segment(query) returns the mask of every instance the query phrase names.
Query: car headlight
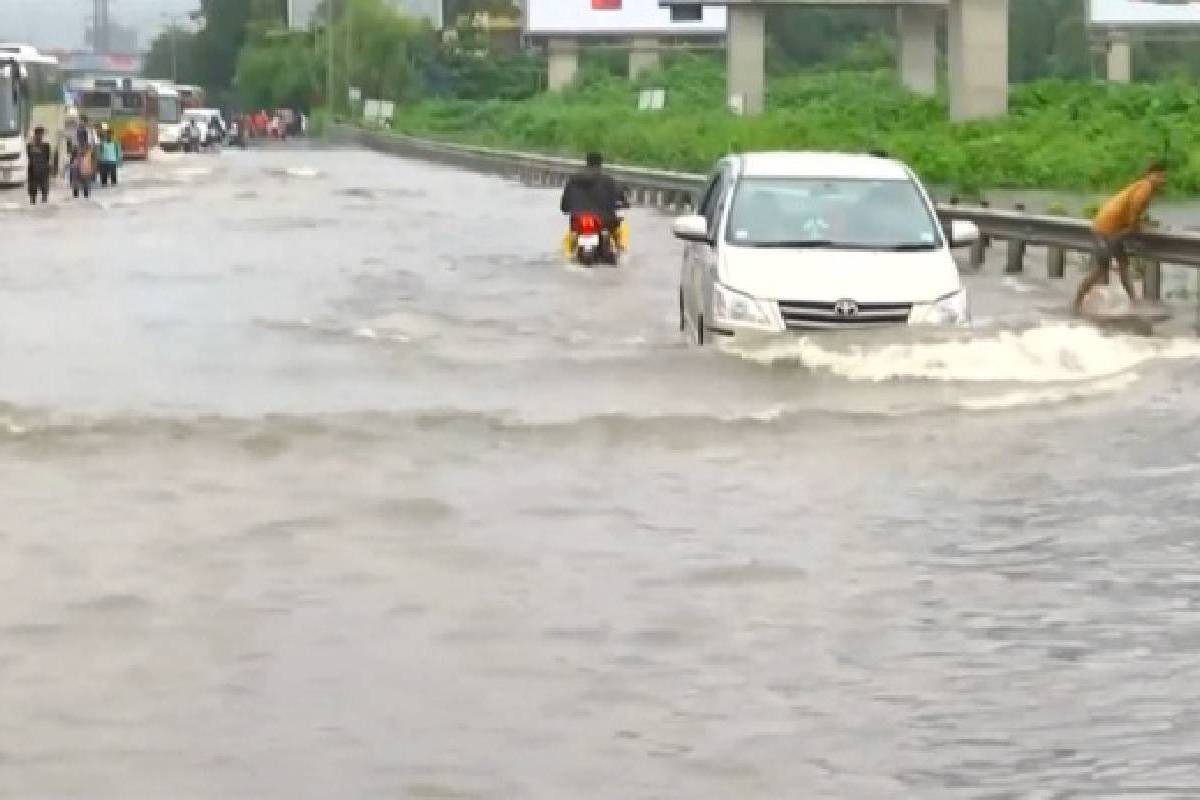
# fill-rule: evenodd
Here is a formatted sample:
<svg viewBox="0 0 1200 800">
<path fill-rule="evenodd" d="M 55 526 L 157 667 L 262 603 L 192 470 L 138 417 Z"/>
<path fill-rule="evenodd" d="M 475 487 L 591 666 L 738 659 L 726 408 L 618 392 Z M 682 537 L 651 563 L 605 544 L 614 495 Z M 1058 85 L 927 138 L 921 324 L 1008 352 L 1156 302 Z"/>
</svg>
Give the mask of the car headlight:
<svg viewBox="0 0 1200 800">
<path fill-rule="evenodd" d="M 910 324 L 919 325 L 966 325 L 970 323 L 971 319 L 968 299 L 966 291 L 961 289 L 928 304 L 917 304 L 913 306 L 909 320 Z"/>
<path fill-rule="evenodd" d="M 712 307 L 715 324 L 732 323 L 771 328 L 775 327 L 761 304 L 754 298 L 718 283 L 713 283 Z"/>
</svg>

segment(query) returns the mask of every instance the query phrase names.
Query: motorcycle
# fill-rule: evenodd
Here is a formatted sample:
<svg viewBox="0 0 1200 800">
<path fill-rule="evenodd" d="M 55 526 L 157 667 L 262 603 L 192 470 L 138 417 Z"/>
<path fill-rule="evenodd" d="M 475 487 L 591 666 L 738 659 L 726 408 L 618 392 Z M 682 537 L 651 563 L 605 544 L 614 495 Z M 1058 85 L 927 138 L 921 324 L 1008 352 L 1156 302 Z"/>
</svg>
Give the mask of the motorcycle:
<svg viewBox="0 0 1200 800">
<path fill-rule="evenodd" d="M 568 258 L 582 266 L 589 267 L 597 265 L 618 266 L 622 254 L 629 249 L 629 234 L 627 225 L 624 219 L 618 216 L 618 224 L 614 235 L 605 225 L 600 215 L 590 212 L 582 212 L 571 215 L 568 232 L 565 241 L 565 248 Z M 622 208 L 629 207 L 623 203 Z"/>
</svg>

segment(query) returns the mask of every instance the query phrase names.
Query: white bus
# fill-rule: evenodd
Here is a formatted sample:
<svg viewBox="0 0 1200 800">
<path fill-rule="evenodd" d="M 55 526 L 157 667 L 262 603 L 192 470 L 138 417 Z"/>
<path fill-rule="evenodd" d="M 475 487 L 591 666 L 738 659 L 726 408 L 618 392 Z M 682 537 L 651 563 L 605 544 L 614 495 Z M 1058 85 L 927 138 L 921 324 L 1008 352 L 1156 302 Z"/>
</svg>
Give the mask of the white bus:
<svg viewBox="0 0 1200 800">
<path fill-rule="evenodd" d="M 174 151 L 181 148 L 182 123 L 182 105 L 179 91 L 171 81 L 148 81 L 151 94 L 151 104 L 157 115 L 157 132 L 156 141 L 158 146 L 167 151 Z"/>
<path fill-rule="evenodd" d="M 0 184 L 19 185 L 25 183 L 27 170 L 26 143 L 36 127 L 45 127 L 46 141 L 51 144 L 54 167 L 57 171 L 65 140 L 64 128 L 68 107 L 57 59 L 40 54 L 33 46 L 18 44 L 0 44 Z"/>
</svg>

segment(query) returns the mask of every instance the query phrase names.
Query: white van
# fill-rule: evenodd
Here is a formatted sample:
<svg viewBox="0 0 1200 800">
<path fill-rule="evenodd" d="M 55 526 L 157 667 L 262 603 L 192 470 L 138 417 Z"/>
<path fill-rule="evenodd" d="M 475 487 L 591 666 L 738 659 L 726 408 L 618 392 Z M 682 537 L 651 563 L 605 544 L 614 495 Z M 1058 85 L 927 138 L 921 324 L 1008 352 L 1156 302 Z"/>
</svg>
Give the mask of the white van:
<svg viewBox="0 0 1200 800">
<path fill-rule="evenodd" d="M 733 340 L 818 330 L 842 330 L 914 325 L 964 326 L 970 323 L 969 304 L 950 248 L 968 245 L 980 236 L 975 224 L 955 221 L 946 235 L 926 191 L 911 170 L 898 160 L 868 155 L 802 152 L 731 155 L 719 163 L 704 194 L 698 213 L 676 219 L 674 234 L 686 242 L 679 292 L 680 327 L 699 345 L 716 338 Z"/>
<path fill-rule="evenodd" d="M 220 144 L 227 127 L 218 110 L 214 109 L 189 109 L 183 112 L 183 126 L 188 126 L 193 120 L 199 129 L 202 141 L 204 145 Z M 210 130 L 210 123 L 214 118 L 220 126 L 221 135 L 214 137 Z"/>
</svg>

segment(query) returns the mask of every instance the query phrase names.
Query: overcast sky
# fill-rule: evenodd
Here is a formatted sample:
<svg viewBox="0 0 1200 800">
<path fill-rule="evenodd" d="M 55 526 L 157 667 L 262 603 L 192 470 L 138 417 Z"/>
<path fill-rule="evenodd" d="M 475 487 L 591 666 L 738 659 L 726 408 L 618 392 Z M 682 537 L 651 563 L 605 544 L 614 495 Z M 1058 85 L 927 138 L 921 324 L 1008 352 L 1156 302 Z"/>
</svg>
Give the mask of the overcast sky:
<svg viewBox="0 0 1200 800">
<path fill-rule="evenodd" d="M 0 0 L 0 41 L 30 42 L 40 47 L 82 47 L 84 43 L 84 32 L 93 7 L 93 0 Z M 147 47 L 153 35 L 165 25 L 163 14 L 184 14 L 198 7 L 198 0 L 110 0 L 110 13 L 117 22 L 139 28 L 139 47 Z"/>
</svg>

